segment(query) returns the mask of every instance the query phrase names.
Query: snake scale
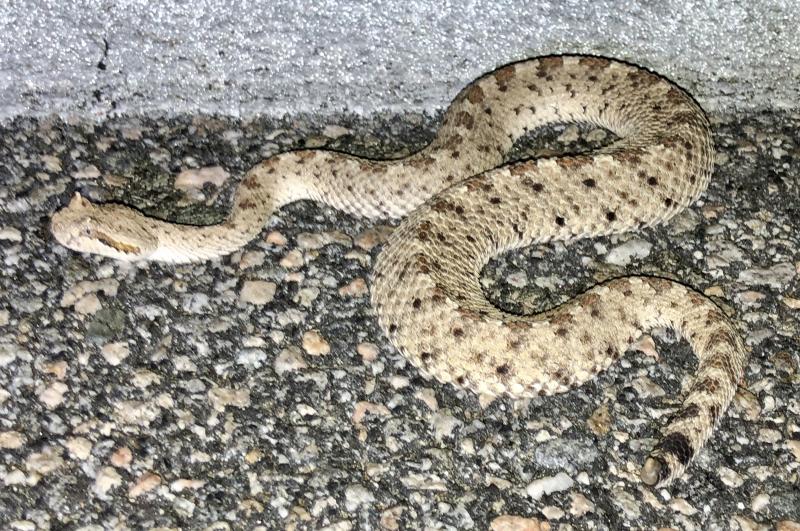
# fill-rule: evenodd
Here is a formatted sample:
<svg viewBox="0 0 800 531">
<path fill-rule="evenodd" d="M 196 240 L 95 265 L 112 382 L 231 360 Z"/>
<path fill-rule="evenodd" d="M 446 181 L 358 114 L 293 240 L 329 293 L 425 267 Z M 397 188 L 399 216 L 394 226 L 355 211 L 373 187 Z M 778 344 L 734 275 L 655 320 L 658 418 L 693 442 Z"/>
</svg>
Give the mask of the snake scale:
<svg viewBox="0 0 800 531">
<path fill-rule="evenodd" d="M 748 353 L 735 326 L 711 299 L 679 283 L 655 277 L 631 276 L 604 282 L 559 306 L 535 315 L 517 315 L 502 311 L 487 300 L 478 278 L 488 259 L 510 249 L 547 242 L 619 233 L 668 221 L 705 191 L 713 168 L 713 148 L 709 124 L 702 110 L 685 92 L 658 75 L 624 62 L 590 56 L 547 56 L 507 65 L 483 76 L 464 88 L 450 105 L 434 140 L 419 152 L 398 160 L 369 160 L 322 149 L 289 151 L 272 157 L 251 168 L 238 187 L 230 215 L 223 223 L 209 226 L 181 225 L 154 219 L 120 204 L 94 204 L 78 195 L 52 218 L 51 230 L 58 242 L 72 249 L 127 260 L 154 260 L 177 263 L 205 260 L 231 253 L 255 238 L 278 207 L 303 198 L 320 201 L 351 214 L 373 219 L 403 219 L 378 256 L 371 285 L 371 301 L 381 326 L 393 344 L 426 375 L 488 395 L 506 394 L 519 398 L 560 393 L 585 382 L 616 360 L 641 334 L 655 327 L 671 327 L 687 339 L 698 359 L 698 368 L 683 403 L 667 422 L 639 474 L 646 485 L 666 485 L 681 474 L 706 441 L 728 405 L 742 376 Z M 503 165 L 503 160 L 517 138 L 541 126 L 567 122 L 593 123 L 614 133 L 619 139 L 592 153 L 525 160 Z"/>
</svg>

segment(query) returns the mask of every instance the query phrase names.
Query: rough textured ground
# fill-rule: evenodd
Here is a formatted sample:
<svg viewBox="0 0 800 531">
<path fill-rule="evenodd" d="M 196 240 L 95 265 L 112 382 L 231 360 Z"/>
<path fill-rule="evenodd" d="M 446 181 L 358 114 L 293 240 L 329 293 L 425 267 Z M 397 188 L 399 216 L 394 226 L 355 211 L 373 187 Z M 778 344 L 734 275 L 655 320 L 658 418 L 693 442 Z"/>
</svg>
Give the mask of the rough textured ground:
<svg viewBox="0 0 800 531">
<path fill-rule="evenodd" d="M 357 2 L 337 0 L 162 0 L 158 3 L 139 0 L 17 0 L 0 2 L 0 120 L 19 115 L 46 115 L 56 112 L 102 117 L 115 113 L 214 113 L 235 116 L 354 112 L 370 115 L 378 110 L 433 111 L 449 101 L 468 81 L 511 60 L 555 53 L 595 53 L 630 60 L 679 81 L 709 109 L 795 108 L 800 97 L 800 34 L 800 11 L 795 0 L 716 0 L 712 2 L 677 0 L 643 0 L 442 2 L 435 0 L 373 0 Z"/>
<path fill-rule="evenodd" d="M 238 179 L 252 163 L 287 148 L 325 145 L 372 156 L 405 154 L 430 138 L 436 122 L 422 115 L 379 116 L 372 120 L 332 119 L 327 127 L 308 119 L 244 122 L 194 117 L 157 122 L 118 119 L 101 126 L 53 121 L 16 120 L 0 131 L 0 514 L 0 527 L 14 529 L 100 527 L 249 528 L 261 524 L 266 529 L 484 529 L 518 515 L 560 529 L 678 528 L 683 529 L 796 529 L 800 518 L 800 361 L 797 346 L 800 330 L 800 113 L 716 116 L 714 126 L 719 161 L 711 186 L 700 202 L 668 226 L 619 237 L 532 248 L 494 260 L 485 270 L 484 287 L 501 306 L 529 311 L 552 305 L 606 277 L 644 271 L 680 279 L 722 300 L 742 323 L 753 354 L 733 407 L 686 477 L 668 490 L 649 491 L 638 483 L 636 471 L 654 437 L 657 424 L 676 404 L 669 399 L 685 385 L 694 363 L 687 345 L 666 333 L 654 335 L 661 364 L 647 341 L 596 380 L 568 394 L 518 403 L 500 399 L 483 408 L 475 396 L 422 378 L 382 337 L 368 305 L 369 272 L 388 227 L 374 226 L 307 202 L 282 209 L 257 241 L 225 260 L 189 266 L 131 265 L 75 254 L 56 246 L 47 233 L 48 216 L 77 188 L 93 199 L 120 199 L 167 218 L 189 222 L 218 221 Z M 521 147 L 519 153 L 577 149 L 585 142 L 604 142 L 603 131 L 563 126 L 547 132 L 550 141 Z M 225 171 L 180 171 L 220 165 Z"/>
</svg>

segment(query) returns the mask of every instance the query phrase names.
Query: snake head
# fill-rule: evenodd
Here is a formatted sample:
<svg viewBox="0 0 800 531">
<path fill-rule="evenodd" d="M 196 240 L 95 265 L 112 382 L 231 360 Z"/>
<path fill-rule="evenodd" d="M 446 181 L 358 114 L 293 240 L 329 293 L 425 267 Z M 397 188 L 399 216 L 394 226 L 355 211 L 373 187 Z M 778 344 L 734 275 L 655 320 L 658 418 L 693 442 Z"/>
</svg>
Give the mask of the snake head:
<svg viewBox="0 0 800 531">
<path fill-rule="evenodd" d="M 153 232 L 151 224 L 139 211 L 120 205 L 110 204 L 95 205 L 76 192 L 69 205 L 54 214 L 51 220 L 51 231 L 56 240 L 62 245 L 75 251 L 91 253 L 126 261 L 134 261 L 147 258 L 157 247 L 158 239 Z"/>
</svg>

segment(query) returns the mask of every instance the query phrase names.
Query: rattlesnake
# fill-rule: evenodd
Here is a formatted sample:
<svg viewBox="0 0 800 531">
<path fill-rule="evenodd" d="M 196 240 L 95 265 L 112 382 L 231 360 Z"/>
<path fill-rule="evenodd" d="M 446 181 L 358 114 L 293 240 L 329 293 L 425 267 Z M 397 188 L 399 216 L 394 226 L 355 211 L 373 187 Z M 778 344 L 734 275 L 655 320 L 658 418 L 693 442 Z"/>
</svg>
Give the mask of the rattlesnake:
<svg viewBox="0 0 800 531">
<path fill-rule="evenodd" d="M 714 164 L 710 127 L 701 109 L 685 92 L 655 74 L 622 62 L 590 56 L 548 56 L 507 65 L 481 77 L 461 91 L 446 112 L 432 144 L 404 159 L 376 161 L 325 150 L 298 150 L 275 155 L 252 168 L 239 185 L 230 217 L 222 224 L 201 227 L 175 224 L 150 218 L 128 207 L 113 204 L 95 205 L 79 196 L 52 217 L 52 233 L 65 247 L 126 260 L 157 260 L 176 263 L 209 259 L 232 252 L 255 238 L 276 209 L 295 200 L 313 199 L 366 218 L 404 218 L 378 257 L 371 286 L 371 301 L 381 326 L 393 344 L 424 373 L 483 394 L 525 397 L 563 392 L 588 380 L 620 356 L 642 332 L 660 326 L 672 327 L 688 340 L 700 362 L 690 390 L 642 467 L 641 478 L 647 485 L 666 485 L 681 473 L 702 446 L 729 403 L 742 376 L 747 351 L 734 325 L 709 298 L 674 281 L 638 275 L 605 282 L 547 312 L 525 316 L 506 313 L 487 301 L 478 278 L 489 258 L 510 249 L 544 242 L 618 233 L 667 221 L 695 200 L 706 187 Z M 503 158 L 517 138 L 538 127 L 556 122 L 589 122 L 612 131 L 620 140 L 589 154 L 540 158 L 503 165 Z"/>
</svg>

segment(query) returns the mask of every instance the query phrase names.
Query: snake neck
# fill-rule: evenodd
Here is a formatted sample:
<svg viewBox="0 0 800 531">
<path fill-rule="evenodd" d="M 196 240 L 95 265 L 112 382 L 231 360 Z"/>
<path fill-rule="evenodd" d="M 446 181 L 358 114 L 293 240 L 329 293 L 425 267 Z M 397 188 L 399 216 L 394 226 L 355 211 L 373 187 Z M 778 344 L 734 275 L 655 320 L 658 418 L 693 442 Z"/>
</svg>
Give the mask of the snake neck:
<svg viewBox="0 0 800 531">
<path fill-rule="evenodd" d="M 425 201 L 427 197 L 447 187 L 460 170 L 429 154 L 426 149 L 407 158 L 395 160 L 372 160 L 327 150 L 301 150 L 282 153 L 263 161 L 249 170 L 238 186 L 229 216 L 223 223 L 206 226 L 181 225 L 147 218 L 149 233 L 157 235 L 158 245 L 146 259 L 171 263 L 198 262 L 230 254 L 255 239 L 275 212 L 286 204 L 305 199 L 322 202 L 351 215 L 373 219 L 396 219 L 402 217 Z M 409 165 L 425 168 L 424 182 L 417 183 L 409 181 Z"/>
</svg>

